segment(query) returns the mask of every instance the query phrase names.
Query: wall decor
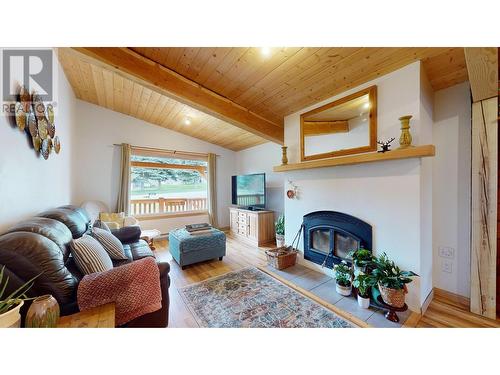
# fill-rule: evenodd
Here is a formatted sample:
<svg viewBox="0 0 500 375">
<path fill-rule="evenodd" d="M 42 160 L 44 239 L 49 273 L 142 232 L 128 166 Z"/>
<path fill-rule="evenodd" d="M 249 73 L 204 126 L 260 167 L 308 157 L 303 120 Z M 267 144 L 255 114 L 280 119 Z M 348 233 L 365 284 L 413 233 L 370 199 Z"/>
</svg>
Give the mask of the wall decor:
<svg viewBox="0 0 500 375">
<path fill-rule="evenodd" d="M 286 193 L 286 194 L 289 199 L 296 199 L 298 194 L 298 187 L 290 180 L 288 180 L 289 188 Z"/>
<path fill-rule="evenodd" d="M 15 124 L 19 130 L 28 134 L 35 152 L 47 160 L 54 149 L 56 154 L 60 153 L 61 147 L 61 143 L 59 138 L 56 134 L 55 118 L 54 103 L 49 103 L 45 104 L 38 93 L 34 92 L 30 95 L 28 89 L 24 86 L 19 87 L 18 100 L 15 104 L 15 111 L 14 116 Z"/>
<path fill-rule="evenodd" d="M 401 135 L 399 140 L 400 146 L 400 148 L 404 148 L 411 147 L 412 139 L 412 137 L 410 131 L 410 127 L 409 123 L 411 118 L 412 118 L 412 115 L 408 115 L 398 118 L 401 122 Z"/>
<path fill-rule="evenodd" d="M 381 150 L 377 151 L 383 153 L 390 151 L 391 144 L 395 139 L 394 137 L 386 141 L 377 141 L 377 145 L 378 143 L 381 147 Z"/>
</svg>

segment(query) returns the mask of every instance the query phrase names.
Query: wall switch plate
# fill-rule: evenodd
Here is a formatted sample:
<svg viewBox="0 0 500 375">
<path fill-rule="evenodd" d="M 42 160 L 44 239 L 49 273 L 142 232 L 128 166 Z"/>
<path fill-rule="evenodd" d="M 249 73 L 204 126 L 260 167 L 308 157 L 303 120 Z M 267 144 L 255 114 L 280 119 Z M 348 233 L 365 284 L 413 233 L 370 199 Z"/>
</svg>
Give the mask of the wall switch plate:
<svg viewBox="0 0 500 375">
<path fill-rule="evenodd" d="M 441 265 L 442 271 L 448 273 L 453 273 L 453 263 L 451 261 L 445 260 L 441 262 Z"/>
<path fill-rule="evenodd" d="M 445 246 L 440 246 L 439 249 L 439 256 L 445 258 L 453 259 L 455 256 L 455 249 L 451 247 Z"/>
</svg>

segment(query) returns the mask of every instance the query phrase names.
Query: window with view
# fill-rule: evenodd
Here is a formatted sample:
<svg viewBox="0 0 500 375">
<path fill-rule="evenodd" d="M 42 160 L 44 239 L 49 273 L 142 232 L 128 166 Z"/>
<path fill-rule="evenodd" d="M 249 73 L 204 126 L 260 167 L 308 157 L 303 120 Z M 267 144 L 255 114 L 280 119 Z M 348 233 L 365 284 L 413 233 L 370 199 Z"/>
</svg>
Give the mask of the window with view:
<svg viewBox="0 0 500 375">
<path fill-rule="evenodd" d="M 194 159 L 179 159 L 160 156 L 153 156 L 131 155 L 131 190 L 130 211 L 132 215 L 146 215 L 165 214 L 183 212 L 198 212 L 207 210 L 207 161 Z"/>
</svg>

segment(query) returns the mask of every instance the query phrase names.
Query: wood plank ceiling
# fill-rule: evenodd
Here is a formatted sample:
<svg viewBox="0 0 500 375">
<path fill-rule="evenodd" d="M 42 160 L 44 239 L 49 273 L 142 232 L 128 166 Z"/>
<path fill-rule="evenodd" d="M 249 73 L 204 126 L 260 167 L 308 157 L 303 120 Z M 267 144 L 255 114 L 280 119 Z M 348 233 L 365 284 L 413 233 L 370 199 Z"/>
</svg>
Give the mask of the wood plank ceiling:
<svg viewBox="0 0 500 375">
<path fill-rule="evenodd" d="M 204 89 L 209 90 L 282 127 L 285 116 L 418 60 L 422 62 L 434 91 L 468 80 L 463 48 L 355 48 L 318 48 L 314 47 L 272 48 L 267 56 L 263 55 L 260 48 L 227 48 L 191 47 L 187 48 L 148 47 L 146 48 L 129 48 L 149 61 L 155 62 L 179 74 Z M 114 69 L 83 59 L 71 49 L 61 48 L 59 52 L 61 63 L 78 98 L 234 150 L 240 150 L 265 142 L 261 137 L 178 102 L 147 87 L 131 80 Z M 186 117 L 191 117 L 191 126 L 183 125 Z"/>
</svg>

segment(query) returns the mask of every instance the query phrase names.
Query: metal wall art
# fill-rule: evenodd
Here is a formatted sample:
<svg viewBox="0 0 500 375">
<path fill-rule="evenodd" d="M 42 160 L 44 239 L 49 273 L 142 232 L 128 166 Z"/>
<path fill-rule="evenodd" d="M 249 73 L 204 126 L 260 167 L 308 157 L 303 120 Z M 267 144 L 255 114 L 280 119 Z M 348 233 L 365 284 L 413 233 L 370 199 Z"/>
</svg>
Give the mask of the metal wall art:
<svg viewBox="0 0 500 375">
<path fill-rule="evenodd" d="M 41 155 L 46 161 L 54 150 L 58 154 L 61 149 L 61 145 L 59 137 L 55 135 L 56 133 L 54 105 L 50 103 L 45 104 L 41 99 L 40 95 L 34 92 L 30 95 L 29 91 L 23 86 L 19 90 L 18 100 L 15 105 L 15 122 L 18 128 L 29 136 L 32 145 L 37 154 Z"/>
</svg>

